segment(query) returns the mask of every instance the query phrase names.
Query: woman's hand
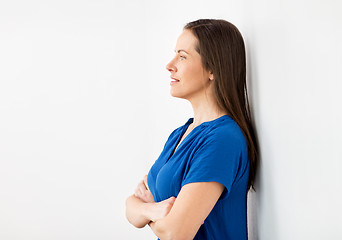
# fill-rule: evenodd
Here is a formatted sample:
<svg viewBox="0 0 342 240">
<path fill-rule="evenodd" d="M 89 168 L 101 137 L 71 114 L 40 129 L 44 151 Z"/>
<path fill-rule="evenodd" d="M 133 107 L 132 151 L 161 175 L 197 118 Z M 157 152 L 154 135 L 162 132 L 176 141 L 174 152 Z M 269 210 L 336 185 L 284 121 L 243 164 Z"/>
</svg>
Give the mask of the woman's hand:
<svg viewBox="0 0 342 240">
<path fill-rule="evenodd" d="M 145 175 L 144 179 L 140 181 L 136 189 L 134 195 L 143 201 L 147 203 L 153 203 L 155 202 L 152 194 L 148 187 L 147 180 L 147 175 Z"/>
<path fill-rule="evenodd" d="M 156 203 L 155 202 L 152 194 L 148 187 L 147 180 L 147 175 L 145 175 L 143 180 L 140 181 L 135 191 L 134 195 L 141 200 L 146 203 L 154 203 L 150 207 L 148 211 L 150 216 L 151 221 L 156 221 L 165 217 L 170 211 L 171 210 L 176 198 L 175 197 L 171 197 L 163 201 Z"/>
<path fill-rule="evenodd" d="M 148 203 L 144 202 L 140 199 L 133 195 L 128 197 L 126 201 L 126 216 L 129 222 L 136 227 L 139 228 L 145 227 L 145 225 L 161 219 L 168 215 L 174 204 L 176 198 L 172 197 L 163 201 L 157 203 L 153 202 L 154 203 Z"/>
<path fill-rule="evenodd" d="M 168 214 L 172 208 L 176 198 L 172 196 L 172 197 L 169 198 L 163 201 L 154 204 L 156 205 L 153 207 L 153 211 L 151 215 L 151 221 L 155 222 L 156 221 L 161 219 L 168 215 Z"/>
<path fill-rule="evenodd" d="M 134 195 L 127 198 L 126 203 L 126 216 L 129 222 L 137 228 L 141 228 L 150 223 L 162 219 L 168 215 L 173 206 L 176 199 L 175 197 L 171 197 L 163 201 L 159 202 L 155 202 L 150 190 L 149 190 L 147 182 L 147 174 L 142 181 L 138 185 L 135 191 Z"/>
</svg>

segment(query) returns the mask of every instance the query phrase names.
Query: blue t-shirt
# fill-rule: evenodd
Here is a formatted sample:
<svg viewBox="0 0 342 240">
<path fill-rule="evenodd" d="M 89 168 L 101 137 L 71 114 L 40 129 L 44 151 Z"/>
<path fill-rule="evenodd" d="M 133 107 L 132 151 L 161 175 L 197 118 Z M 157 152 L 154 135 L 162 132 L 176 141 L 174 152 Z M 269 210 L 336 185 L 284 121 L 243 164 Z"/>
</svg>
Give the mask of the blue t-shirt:
<svg viewBox="0 0 342 240">
<path fill-rule="evenodd" d="M 241 130 L 235 121 L 227 115 L 223 115 L 215 120 L 204 122 L 192 130 L 182 141 L 174 153 L 174 150 L 188 127 L 193 121 L 192 117 L 182 126 L 174 130 L 169 137 L 159 157 L 155 162 L 148 174 L 148 185 L 156 202 L 162 201 L 172 196 L 177 197 L 182 187 L 186 184 L 197 182 L 208 182 L 215 181 L 224 185 L 225 189 L 214 207 L 198 231 L 194 239 L 199 240 L 207 240 L 211 239 L 226 240 L 247 240 L 247 189 L 249 174 L 249 169 L 248 146 Z"/>
</svg>

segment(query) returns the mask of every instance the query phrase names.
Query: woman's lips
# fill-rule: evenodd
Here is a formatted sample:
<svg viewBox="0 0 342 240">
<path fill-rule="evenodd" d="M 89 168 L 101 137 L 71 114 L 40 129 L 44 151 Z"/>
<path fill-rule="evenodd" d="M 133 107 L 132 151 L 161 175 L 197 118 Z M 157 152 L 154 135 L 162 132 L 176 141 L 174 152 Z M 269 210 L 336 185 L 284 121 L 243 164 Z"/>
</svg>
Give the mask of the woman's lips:
<svg viewBox="0 0 342 240">
<path fill-rule="evenodd" d="M 175 84 L 179 82 L 179 80 L 174 78 L 170 78 L 173 80 L 170 82 L 170 86 L 171 85 Z"/>
</svg>

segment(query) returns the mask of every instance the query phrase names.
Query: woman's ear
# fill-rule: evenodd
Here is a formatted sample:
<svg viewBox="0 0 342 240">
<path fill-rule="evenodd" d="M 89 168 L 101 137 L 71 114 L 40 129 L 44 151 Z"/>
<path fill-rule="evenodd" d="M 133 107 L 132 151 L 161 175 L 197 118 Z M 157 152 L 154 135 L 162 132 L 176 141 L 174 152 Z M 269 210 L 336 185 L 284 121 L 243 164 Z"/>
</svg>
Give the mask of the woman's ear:
<svg viewBox="0 0 342 240">
<path fill-rule="evenodd" d="M 213 81 L 214 80 L 214 76 L 212 72 L 213 71 L 210 71 L 209 78 L 209 80 Z"/>
</svg>

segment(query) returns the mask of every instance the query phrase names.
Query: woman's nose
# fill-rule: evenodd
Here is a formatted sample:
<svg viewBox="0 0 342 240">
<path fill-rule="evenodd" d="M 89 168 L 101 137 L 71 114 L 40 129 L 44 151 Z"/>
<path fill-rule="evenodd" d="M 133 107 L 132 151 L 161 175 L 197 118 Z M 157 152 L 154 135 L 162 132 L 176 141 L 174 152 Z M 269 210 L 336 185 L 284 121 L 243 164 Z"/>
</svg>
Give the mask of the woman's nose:
<svg viewBox="0 0 342 240">
<path fill-rule="evenodd" d="M 172 62 L 174 61 L 169 62 L 166 66 L 166 69 L 171 72 L 176 72 L 176 68 Z"/>
</svg>

